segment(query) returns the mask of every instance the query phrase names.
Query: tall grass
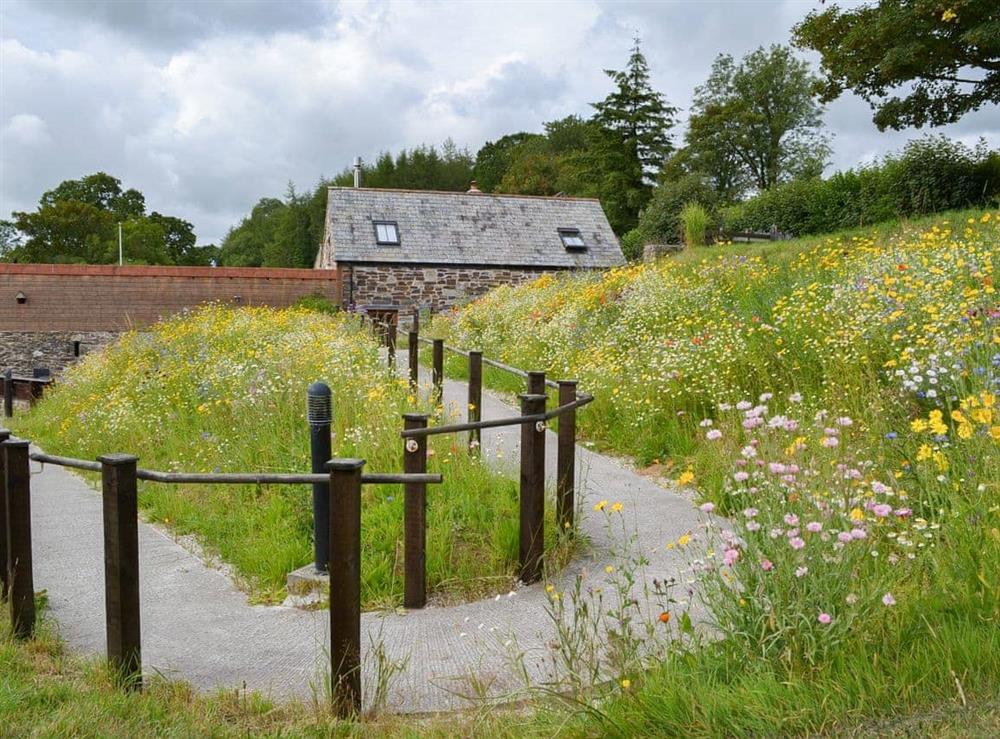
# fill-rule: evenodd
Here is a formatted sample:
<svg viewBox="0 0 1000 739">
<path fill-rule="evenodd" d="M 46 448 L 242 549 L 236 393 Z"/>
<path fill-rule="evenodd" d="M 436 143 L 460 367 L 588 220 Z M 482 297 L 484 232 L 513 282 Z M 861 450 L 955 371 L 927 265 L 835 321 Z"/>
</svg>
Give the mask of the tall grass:
<svg viewBox="0 0 1000 739">
<path fill-rule="evenodd" d="M 402 471 L 401 413 L 417 410 L 433 411 L 387 370 L 374 342 L 345 318 L 300 309 L 228 308 L 205 307 L 151 327 L 148 332 L 130 332 L 102 353 L 87 355 L 31 412 L 16 419 L 15 430 L 53 453 L 92 459 L 103 453 L 120 451 L 138 454 L 142 467 L 187 471 L 309 471 L 309 431 L 304 418 L 306 386 L 314 380 L 325 380 L 333 389 L 333 455 L 365 458 L 367 471 Z M 178 486 L 149 483 L 140 487 L 140 505 L 147 516 L 181 534 L 191 534 L 235 569 L 255 598 L 269 601 L 283 597 L 286 574 L 312 559 L 311 493 L 307 486 Z M 463 438 L 434 437 L 429 467 L 444 474 L 445 484 L 428 486 L 427 570 L 429 587 L 441 598 L 474 596 L 507 588 L 514 574 L 517 555 L 517 486 L 468 456 Z M 362 554 L 362 597 L 367 606 L 393 605 L 401 599 L 403 495 L 400 486 L 363 487 Z"/>
<path fill-rule="evenodd" d="M 682 235 L 684 243 L 689 247 L 704 246 L 707 229 L 709 225 L 709 216 L 706 210 L 699 204 L 695 202 L 689 202 L 682 210 L 680 216 L 683 231 Z"/>
<path fill-rule="evenodd" d="M 682 549 L 699 539 L 715 556 L 693 561 L 683 577 L 698 582 L 720 642 L 678 648 L 666 662 L 635 678 L 577 726 L 581 733 L 735 735 L 823 731 L 870 717 L 951 701 L 995 700 L 1000 678 L 1000 490 L 1000 307 L 993 279 L 1000 232 L 998 213 L 967 211 L 911 223 L 765 247 L 723 247 L 710 259 L 691 255 L 599 274 L 546 277 L 518 288 L 502 288 L 437 323 L 434 330 L 452 342 L 518 365 L 578 379 L 597 398 L 578 426 L 605 448 L 665 466 L 677 483 L 696 486 L 705 510 L 726 513 L 733 523 L 709 524 L 665 546 Z"/>
</svg>

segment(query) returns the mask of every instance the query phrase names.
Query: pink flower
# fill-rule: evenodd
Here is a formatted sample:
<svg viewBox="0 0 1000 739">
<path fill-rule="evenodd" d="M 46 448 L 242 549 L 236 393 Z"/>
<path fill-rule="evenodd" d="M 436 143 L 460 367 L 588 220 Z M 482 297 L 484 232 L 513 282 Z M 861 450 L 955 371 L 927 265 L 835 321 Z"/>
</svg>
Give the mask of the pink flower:
<svg viewBox="0 0 1000 739">
<path fill-rule="evenodd" d="M 889 515 L 892 511 L 892 507 L 887 504 L 878 504 L 874 506 L 873 511 L 877 517 L 885 517 Z"/>
<path fill-rule="evenodd" d="M 822 529 L 822 523 L 817 521 L 810 521 L 806 526 L 806 530 L 812 533 L 819 533 Z"/>
<path fill-rule="evenodd" d="M 788 397 L 789 402 L 794 403 L 800 403 L 803 398 L 802 394 L 798 392 L 795 392 Z"/>
<path fill-rule="evenodd" d="M 794 575 L 798 578 L 804 577 L 808 572 L 808 567 L 804 566 L 799 566 L 801 567 L 796 568 Z"/>
<path fill-rule="evenodd" d="M 791 539 L 790 538 L 789 543 L 792 548 L 796 550 L 800 550 L 805 547 L 805 541 L 799 537 L 795 537 Z"/>
<path fill-rule="evenodd" d="M 838 541 L 845 544 L 849 542 L 853 539 L 851 532 L 846 531 L 842 531 L 837 534 Z"/>
<path fill-rule="evenodd" d="M 827 625 L 832 622 L 832 617 L 827 613 L 823 612 L 818 615 L 817 619 L 820 624 Z"/>
<path fill-rule="evenodd" d="M 853 528 L 850 533 L 852 539 L 857 540 L 861 540 L 866 538 L 867 534 L 865 530 L 860 528 Z"/>
<path fill-rule="evenodd" d="M 756 416 L 745 419 L 742 423 L 743 428 L 747 430 L 753 429 L 763 424 L 763 419 L 759 417 Z"/>
<path fill-rule="evenodd" d="M 743 411 L 748 409 L 752 407 L 752 405 L 749 401 L 742 400 L 736 403 L 736 409 Z"/>
<path fill-rule="evenodd" d="M 844 416 L 836 419 L 836 423 L 843 427 L 848 427 L 853 425 L 853 420 L 849 417 Z"/>
<path fill-rule="evenodd" d="M 825 436 L 821 443 L 824 447 L 833 448 L 839 445 L 839 441 L 836 437 L 832 436 Z"/>
<path fill-rule="evenodd" d="M 773 474 L 780 475 L 785 473 L 786 469 L 785 465 L 779 462 L 772 462 L 768 464 L 769 471 Z"/>
<path fill-rule="evenodd" d="M 753 518 L 757 516 L 759 512 L 756 508 L 750 507 L 743 511 L 744 516 L 748 518 Z"/>
<path fill-rule="evenodd" d="M 908 517 L 912 515 L 912 510 L 907 507 L 903 507 L 905 508 L 900 508 L 895 511 L 895 515 L 902 518 Z"/>
<path fill-rule="evenodd" d="M 747 445 L 741 449 L 741 455 L 745 458 L 749 459 L 757 456 L 757 452 L 755 446 L 751 445 Z"/>
<path fill-rule="evenodd" d="M 885 606 L 890 607 L 895 605 L 896 601 L 894 597 L 891 592 L 887 592 L 882 598 L 882 602 Z"/>
<path fill-rule="evenodd" d="M 799 519 L 797 515 L 791 513 L 784 515 L 784 520 L 786 524 L 790 526 L 794 526 L 799 523 Z"/>
<path fill-rule="evenodd" d="M 699 426 L 704 427 L 711 427 L 713 424 L 713 420 L 709 418 L 707 418 L 700 421 Z"/>
<path fill-rule="evenodd" d="M 724 565 L 731 567 L 739 558 L 740 555 L 739 550 L 732 548 L 725 550 L 723 557 Z"/>
<path fill-rule="evenodd" d="M 783 429 L 788 432 L 791 432 L 797 430 L 799 425 L 797 421 L 793 419 L 789 419 L 783 424 Z"/>
<path fill-rule="evenodd" d="M 721 431 L 717 429 L 712 429 L 706 433 L 706 439 L 712 441 L 720 439 L 723 435 Z"/>
<path fill-rule="evenodd" d="M 761 529 L 761 525 L 755 520 L 751 520 L 746 523 L 745 527 L 748 531 L 755 532 Z"/>
<path fill-rule="evenodd" d="M 746 481 L 749 477 L 749 473 L 745 471 L 738 471 L 733 475 L 734 481 L 741 482 Z"/>
<path fill-rule="evenodd" d="M 706 502 L 700 506 L 700 511 L 707 513 L 711 513 L 715 508 L 714 504 L 710 502 Z"/>
<path fill-rule="evenodd" d="M 760 565 L 762 569 L 766 572 L 772 570 L 774 566 L 772 562 L 765 558 L 760 561 Z"/>
</svg>

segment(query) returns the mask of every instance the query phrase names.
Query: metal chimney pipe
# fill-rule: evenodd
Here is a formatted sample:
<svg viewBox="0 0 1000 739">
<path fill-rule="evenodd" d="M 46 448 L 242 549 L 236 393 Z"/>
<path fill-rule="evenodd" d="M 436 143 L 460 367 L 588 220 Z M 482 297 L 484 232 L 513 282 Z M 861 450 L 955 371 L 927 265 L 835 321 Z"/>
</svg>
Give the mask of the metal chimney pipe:
<svg viewBox="0 0 1000 739">
<path fill-rule="evenodd" d="M 307 389 L 307 418 L 310 428 L 311 456 L 312 473 L 326 473 L 326 463 L 332 458 L 331 445 L 331 434 L 332 412 L 331 392 L 329 386 L 321 382 L 315 382 Z M 329 568 L 330 546 L 329 534 L 330 528 L 329 522 L 330 514 L 329 483 L 313 483 L 314 545 L 314 564 L 317 572 L 327 572 Z"/>
<path fill-rule="evenodd" d="M 353 166 L 354 172 L 354 188 L 360 188 L 361 184 L 362 162 L 362 158 L 359 156 L 355 157 Z"/>
</svg>

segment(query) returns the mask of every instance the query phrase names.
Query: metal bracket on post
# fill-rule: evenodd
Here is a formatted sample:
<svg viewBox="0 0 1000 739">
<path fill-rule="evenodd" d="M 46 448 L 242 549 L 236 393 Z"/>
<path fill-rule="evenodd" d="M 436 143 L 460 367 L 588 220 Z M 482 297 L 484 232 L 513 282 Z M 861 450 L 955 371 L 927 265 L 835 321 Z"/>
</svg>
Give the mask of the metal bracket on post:
<svg viewBox="0 0 1000 739">
<path fill-rule="evenodd" d="M 574 520 L 575 498 L 575 461 L 576 439 L 576 409 L 572 408 L 559 416 L 558 427 L 556 500 L 557 504 L 556 518 L 560 531 L 566 533 L 572 530 Z M 576 399 L 577 381 L 573 380 L 558 381 L 559 389 L 558 405 L 562 406 L 573 403 Z"/>
<path fill-rule="evenodd" d="M 142 686 L 137 493 L 137 457 L 126 454 L 112 454 L 99 457 L 102 469 L 106 628 L 108 658 L 114 676 L 125 690 L 141 690 Z"/>
<path fill-rule="evenodd" d="M 426 483 L 404 483 L 404 607 L 409 608 L 423 608 L 426 603 Z M 427 469 L 427 436 L 404 438 L 404 473 L 425 473 Z M 403 416 L 405 430 L 426 428 L 428 424 L 428 414 L 408 413 Z"/>
<path fill-rule="evenodd" d="M 361 489 L 362 473 L 365 462 L 360 459 L 332 459 L 326 464 L 330 474 L 330 560 L 337 565 L 330 568 L 330 591 L 329 604 L 331 647 L 331 696 L 334 710 L 338 717 L 346 718 L 360 713 L 362 704 L 361 683 L 360 631 Z"/>
<path fill-rule="evenodd" d="M 544 492 L 545 470 L 545 426 L 543 421 L 535 423 L 522 423 L 521 428 L 520 515 L 519 548 L 520 578 L 526 584 L 537 581 L 542 577 L 544 546 Z M 520 395 L 522 416 L 544 415 L 547 397 L 541 394 Z"/>
<path fill-rule="evenodd" d="M 9 439 L 0 443 L 0 450 L 5 455 L 4 464 L 8 537 L 8 572 L 10 617 L 14 636 L 20 639 L 28 639 L 34 635 L 36 615 L 34 595 L 31 534 L 29 441 Z"/>
</svg>

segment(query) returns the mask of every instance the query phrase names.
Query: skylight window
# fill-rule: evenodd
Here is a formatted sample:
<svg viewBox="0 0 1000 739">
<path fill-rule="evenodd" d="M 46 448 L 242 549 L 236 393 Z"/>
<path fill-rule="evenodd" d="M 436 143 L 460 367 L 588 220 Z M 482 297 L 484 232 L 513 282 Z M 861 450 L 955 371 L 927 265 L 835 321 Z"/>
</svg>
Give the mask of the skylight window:
<svg viewBox="0 0 1000 739">
<path fill-rule="evenodd" d="M 573 228 L 560 228 L 558 231 L 565 249 L 579 251 L 587 248 L 579 229 Z"/>
<path fill-rule="evenodd" d="M 395 222 L 385 221 L 375 221 L 374 224 L 377 245 L 399 245 L 400 241 L 398 227 Z"/>
</svg>

